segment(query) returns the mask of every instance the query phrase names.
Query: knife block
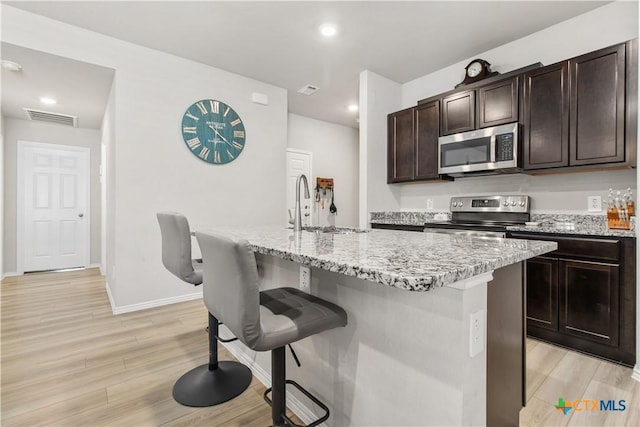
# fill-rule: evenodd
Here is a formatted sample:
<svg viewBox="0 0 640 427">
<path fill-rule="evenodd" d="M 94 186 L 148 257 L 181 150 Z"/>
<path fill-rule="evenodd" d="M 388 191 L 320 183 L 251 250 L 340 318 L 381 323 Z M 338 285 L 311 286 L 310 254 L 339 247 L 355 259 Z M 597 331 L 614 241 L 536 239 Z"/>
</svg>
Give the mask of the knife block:
<svg viewBox="0 0 640 427">
<path fill-rule="evenodd" d="M 607 210 L 607 224 L 609 229 L 618 229 L 629 230 L 631 227 L 631 223 L 630 218 L 635 215 L 634 202 L 627 203 L 626 214 L 626 219 L 621 219 L 621 215 L 619 210 L 615 207 L 611 208 Z"/>
</svg>

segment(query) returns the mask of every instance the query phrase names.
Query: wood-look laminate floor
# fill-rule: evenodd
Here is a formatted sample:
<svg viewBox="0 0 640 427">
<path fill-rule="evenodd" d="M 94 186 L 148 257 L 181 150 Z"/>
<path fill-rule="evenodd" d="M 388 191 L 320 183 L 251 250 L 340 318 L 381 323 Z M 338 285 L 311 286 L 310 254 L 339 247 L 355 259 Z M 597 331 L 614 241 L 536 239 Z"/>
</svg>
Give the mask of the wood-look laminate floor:
<svg viewBox="0 0 640 427">
<path fill-rule="evenodd" d="M 207 361 L 206 311 L 201 301 L 193 301 L 115 316 L 111 312 L 103 278 L 96 269 L 67 272 L 34 274 L 4 279 L 1 289 L 1 401 L 0 426 L 265 426 L 270 424 L 270 410 L 261 397 L 265 387 L 255 378 L 247 391 L 229 402 L 209 408 L 189 408 L 176 403 L 171 396 L 172 385 L 183 373 Z M 640 426 L 640 384 L 630 378 L 630 369 L 529 339 L 527 343 L 528 370 L 528 405 L 521 413 L 521 426 Z M 564 415 L 553 407 L 561 395 L 567 400 L 584 399 L 626 399 L 628 408 L 625 412 L 571 413 Z M 232 360 L 232 356 L 220 345 L 220 360 Z"/>
</svg>

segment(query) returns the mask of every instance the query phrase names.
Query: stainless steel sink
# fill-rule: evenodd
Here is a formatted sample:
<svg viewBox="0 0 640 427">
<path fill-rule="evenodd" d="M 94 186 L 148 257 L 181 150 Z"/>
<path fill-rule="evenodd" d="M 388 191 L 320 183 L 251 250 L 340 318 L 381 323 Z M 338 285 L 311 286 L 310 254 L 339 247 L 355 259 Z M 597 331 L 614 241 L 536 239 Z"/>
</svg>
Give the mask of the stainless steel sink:
<svg viewBox="0 0 640 427">
<path fill-rule="evenodd" d="M 370 231 L 368 230 L 353 228 L 342 227 L 328 226 L 307 226 L 302 228 L 305 231 L 318 233 L 339 234 L 367 233 L 366 232 Z"/>
</svg>

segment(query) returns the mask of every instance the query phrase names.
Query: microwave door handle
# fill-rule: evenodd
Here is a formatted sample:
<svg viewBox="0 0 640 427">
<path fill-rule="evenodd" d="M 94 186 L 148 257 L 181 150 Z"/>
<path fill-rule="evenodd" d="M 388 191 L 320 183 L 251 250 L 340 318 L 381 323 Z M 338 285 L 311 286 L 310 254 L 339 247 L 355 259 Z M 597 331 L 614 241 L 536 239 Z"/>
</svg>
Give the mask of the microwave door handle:
<svg viewBox="0 0 640 427">
<path fill-rule="evenodd" d="M 496 144 L 496 137 L 495 135 L 491 135 L 490 144 L 490 162 L 493 164 L 495 164 L 496 160 L 495 150 Z"/>
</svg>

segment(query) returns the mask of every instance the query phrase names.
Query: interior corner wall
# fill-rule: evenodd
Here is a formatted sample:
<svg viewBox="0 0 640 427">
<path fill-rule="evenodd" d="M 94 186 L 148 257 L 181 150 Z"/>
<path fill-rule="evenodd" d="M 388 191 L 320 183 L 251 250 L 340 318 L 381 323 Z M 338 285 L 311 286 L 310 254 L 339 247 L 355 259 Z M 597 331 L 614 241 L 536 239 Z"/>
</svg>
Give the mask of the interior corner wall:
<svg viewBox="0 0 640 427">
<path fill-rule="evenodd" d="M 193 287 L 185 284 L 166 271 L 161 262 L 161 242 L 156 213 L 165 209 L 184 213 L 194 229 L 228 225 L 280 224 L 286 204 L 285 191 L 285 156 L 287 136 L 287 93 L 284 89 L 182 58 L 116 39 L 30 13 L 2 4 L 2 40 L 16 45 L 115 69 L 113 147 L 110 151 L 115 175 L 108 182 L 113 184 L 113 203 L 108 203 L 107 212 L 113 210 L 113 241 L 107 241 L 107 262 L 109 266 L 109 287 L 115 311 L 122 312 L 181 300 L 194 294 Z M 206 163 L 193 155 L 181 138 L 181 118 L 190 104 L 203 99 L 218 99 L 233 107 L 243 120 L 246 132 L 246 144 L 241 155 L 231 163 L 220 165 Z M 253 91 L 267 95 L 270 104 L 261 105 L 250 102 Z M 272 186 L 266 189 L 262 184 L 266 179 Z"/>
<path fill-rule="evenodd" d="M 4 143 L 5 127 L 4 118 L 2 114 L 0 114 L 0 281 L 4 278 L 5 273 L 4 266 L 4 252 L 5 248 L 4 241 L 4 212 L 6 204 L 4 197 L 4 177 L 6 169 L 4 163 L 4 151 L 5 141 Z"/>
<path fill-rule="evenodd" d="M 335 220 L 334 226 L 353 227 L 358 226 L 358 130 L 350 127 L 331 123 L 289 113 L 288 120 L 287 148 L 293 148 L 312 152 L 312 170 L 314 175 L 310 181 L 310 187 L 315 187 L 315 177 L 333 178 L 335 185 L 335 204 L 338 210 L 334 218 L 329 212 L 328 203 L 318 218 L 313 219 L 319 221 L 319 225 L 332 225 L 331 221 Z"/>
<path fill-rule="evenodd" d="M 492 64 L 492 69 L 503 73 L 539 62 L 547 65 L 638 37 L 638 2 L 616 1 L 522 38 L 477 55 L 402 85 L 401 105 L 399 109 L 416 105 L 418 101 L 450 90 L 463 79 L 465 66 L 474 58 L 481 57 Z M 636 191 L 636 168 L 618 171 L 588 172 L 531 176 L 522 174 L 500 176 L 464 178 L 451 182 L 396 184 L 400 197 L 400 210 L 426 210 L 428 198 L 433 201 L 435 210 L 448 210 L 451 195 L 528 194 L 532 200 L 531 208 L 533 212 L 587 212 L 587 196 L 599 196 L 606 199 L 609 188 L 621 190 L 629 187 Z M 388 210 L 394 206 L 390 203 L 379 210 Z M 389 105 L 388 112 L 396 111 Z"/>
<path fill-rule="evenodd" d="M 101 163 L 100 170 L 101 174 L 100 178 L 101 188 L 101 205 L 102 209 L 101 214 L 101 258 L 100 265 L 102 274 L 107 277 L 107 285 L 116 279 L 112 275 L 110 264 L 115 258 L 114 250 L 115 246 L 115 197 L 115 170 L 114 163 L 111 159 L 115 159 L 115 76 L 112 84 L 103 118 L 101 132 Z"/>
<path fill-rule="evenodd" d="M 4 154 L 6 161 L 4 172 L 4 187 L 5 195 L 4 218 L 4 226 L 5 230 L 3 244 L 5 249 L 3 263 L 6 273 L 17 273 L 17 267 L 17 176 L 17 141 L 39 142 L 53 144 L 86 147 L 90 149 L 90 254 L 89 261 L 91 265 L 100 263 L 101 231 L 101 208 L 99 174 L 100 156 L 100 132 L 94 129 L 74 128 L 62 125 L 10 118 L 5 118 L 4 123 L 6 127 Z"/>
<path fill-rule="evenodd" d="M 401 85 L 369 70 L 360 72 L 359 81 L 360 132 L 359 152 L 360 174 L 359 228 L 369 228 L 368 212 L 382 210 L 398 210 L 400 206 L 400 192 L 398 187 L 387 184 L 387 114 L 400 109 L 401 101 Z"/>
</svg>

